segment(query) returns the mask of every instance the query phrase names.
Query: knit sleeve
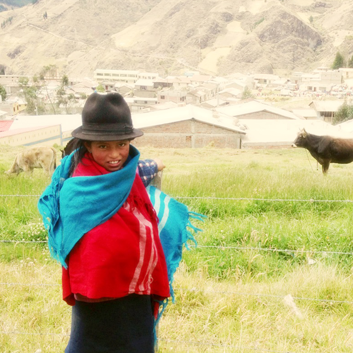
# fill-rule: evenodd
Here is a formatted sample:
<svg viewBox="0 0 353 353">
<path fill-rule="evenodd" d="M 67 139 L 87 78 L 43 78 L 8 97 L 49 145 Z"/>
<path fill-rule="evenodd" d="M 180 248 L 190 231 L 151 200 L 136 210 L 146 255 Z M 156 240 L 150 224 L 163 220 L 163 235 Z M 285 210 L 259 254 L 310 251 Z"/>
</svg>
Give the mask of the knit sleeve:
<svg viewBox="0 0 353 353">
<path fill-rule="evenodd" d="M 156 176 L 158 172 L 158 168 L 157 164 L 154 160 L 150 159 L 145 159 L 147 160 L 139 160 L 138 165 L 138 173 L 145 187 L 147 187 L 155 176 Z"/>
</svg>

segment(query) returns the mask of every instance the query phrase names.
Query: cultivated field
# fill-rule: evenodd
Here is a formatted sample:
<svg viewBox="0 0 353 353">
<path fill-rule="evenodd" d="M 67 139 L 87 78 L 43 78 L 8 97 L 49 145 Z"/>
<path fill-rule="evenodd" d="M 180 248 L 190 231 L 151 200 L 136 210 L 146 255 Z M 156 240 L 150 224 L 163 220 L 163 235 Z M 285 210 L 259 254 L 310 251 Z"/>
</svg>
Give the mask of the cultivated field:
<svg viewBox="0 0 353 353">
<path fill-rule="evenodd" d="M 353 165 L 332 165 L 326 178 L 316 168 L 316 161 L 301 149 L 273 150 L 223 150 L 211 148 L 199 149 L 170 149 L 162 151 L 150 148 L 141 149 L 142 158 L 161 157 L 167 166 L 163 174 L 162 190 L 188 205 L 191 210 L 208 216 L 205 222 L 192 222 L 204 231 L 197 234 L 198 247 L 186 250 L 174 282 L 175 304 L 169 304 L 159 325 L 159 352 L 258 352 L 297 353 L 310 352 L 325 353 L 353 351 L 353 281 L 352 277 Z M 64 352 L 70 330 L 70 308 L 61 299 L 61 267 L 50 257 L 45 243 L 27 242 L 45 240 L 45 235 L 36 206 L 39 195 L 50 181 L 37 169 L 33 175 L 6 176 L 3 172 L 9 167 L 18 148 L 0 147 L 0 279 L 0 351 L 6 353 Z"/>
</svg>

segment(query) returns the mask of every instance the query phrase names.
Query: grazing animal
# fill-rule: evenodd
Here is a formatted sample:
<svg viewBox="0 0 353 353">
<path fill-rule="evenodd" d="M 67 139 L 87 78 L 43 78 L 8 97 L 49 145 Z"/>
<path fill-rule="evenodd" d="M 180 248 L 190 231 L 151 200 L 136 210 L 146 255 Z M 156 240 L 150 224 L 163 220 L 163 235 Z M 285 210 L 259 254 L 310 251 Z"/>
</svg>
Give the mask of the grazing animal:
<svg viewBox="0 0 353 353">
<path fill-rule="evenodd" d="M 33 172 L 33 168 L 42 168 L 48 175 L 52 175 L 56 167 L 56 149 L 49 147 L 33 147 L 35 148 L 28 149 L 18 153 L 11 168 L 4 173 L 9 174 L 15 173 L 17 176 L 21 171 L 28 172 Z"/>
<path fill-rule="evenodd" d="M 303 128 L 299 133 L 293 144 L 293 147 L 301 147 L 307 149 L 310 153 L 317 161 L 322 167 L 323 174 L 327 174 L 330 164 L 330 163 L 347 164 L 353 162 L 353 139 L 336 138 L 329 136 L 318 136 L 307 132 Z"/>
<path fill-rule="evenodd" d="M 62 154 L 62 158 L 63 158 L 68 155 L 72 152 L 77 148 L 77 144 L 78 140 L 77 138 L 72 138 L 67 144 L 63 150 L 61 150 Z"/>
</svg>

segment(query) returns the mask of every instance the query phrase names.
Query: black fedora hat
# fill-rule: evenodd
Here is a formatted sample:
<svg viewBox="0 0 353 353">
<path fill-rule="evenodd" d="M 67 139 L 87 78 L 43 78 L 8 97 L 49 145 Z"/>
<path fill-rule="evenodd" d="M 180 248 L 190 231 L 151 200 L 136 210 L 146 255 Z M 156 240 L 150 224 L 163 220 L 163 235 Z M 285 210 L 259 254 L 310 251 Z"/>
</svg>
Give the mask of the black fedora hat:
<svg viewBox="0 0 353 353">
<path fill-rule="evenodd" d="M 122 96 L 117 93 L 102 94 L 96 93 L 92 93 L 88 98 L 82 110 L 82 126 L 72 131 L 72 136 L 83 140 L 94 141 L 113 141 L 131 139 L 144 135 L 142 131 L 133 128 L 131 113 L 129 107 Z"/>
</svg>

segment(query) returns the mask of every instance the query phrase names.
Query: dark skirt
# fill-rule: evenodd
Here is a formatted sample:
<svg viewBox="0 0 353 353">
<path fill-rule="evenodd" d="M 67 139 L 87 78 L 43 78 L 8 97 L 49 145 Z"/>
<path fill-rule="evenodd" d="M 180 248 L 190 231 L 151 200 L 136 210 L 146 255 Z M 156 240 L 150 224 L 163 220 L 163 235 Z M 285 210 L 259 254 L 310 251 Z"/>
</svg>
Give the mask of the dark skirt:
<svg viewBox="0 0 353 353">
<path fill-rule="evenodd" d="M 150 296 L 133 294 L 126 297 L 108 301 L 91 303 L 76 301 L 76 303 L 72 308 L 72 318 L 71 335 L 68 345 L 65 350 L 65 353 L 154 353 L 154 321 L 151 300 Z"/>
</svg>

